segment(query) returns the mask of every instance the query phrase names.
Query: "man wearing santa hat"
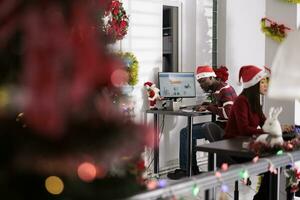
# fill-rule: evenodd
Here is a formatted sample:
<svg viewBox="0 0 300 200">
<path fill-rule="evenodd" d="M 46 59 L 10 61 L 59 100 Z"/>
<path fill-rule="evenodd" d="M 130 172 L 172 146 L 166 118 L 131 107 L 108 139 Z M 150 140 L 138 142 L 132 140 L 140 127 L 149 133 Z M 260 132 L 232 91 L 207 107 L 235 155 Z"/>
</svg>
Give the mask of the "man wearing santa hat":
<svg viewBox="0 0 300 200">
<path fill-rule="evenodd" d="M 230 110 L 237 95 L 233 87 L 216 78 L 216 74 L 211 66 L 198 66 L 197 68 L 196 77 L 199 84 L 203 91 L 207 93 L 211 93 L 213 101 L 210 103 L 206 103 L 199 106 L 197 110 L 201 111 L 208 110 L 214 114 L 219 116 L 218 117 L 216 122 L 221 128 L 225 128 L 226 123 L 230 112 Z M 185 128 L 180 131 L 180 149 L 179 154 L 180 164 L 180 169 L 177 169 L 173 172 L 168 173 L 168 178 L 173 179 L 179 179 L 187 175 L 187 166 L 186 162 L 188 154 L 187 143 L 187 128 Z M 196 139 L 206 138 L 206 130 L 202 127 L 203 123 L 199 124 L 194 124 L 192 129 L 193 135 L 192 147 L 194 148 L 196 145 Z M 192 158 L 192 172 L 194 175 L 200 173 L 197 165 L 196 158 L 196 153 L 197 152 L 193 151 Z"/>
</svg>

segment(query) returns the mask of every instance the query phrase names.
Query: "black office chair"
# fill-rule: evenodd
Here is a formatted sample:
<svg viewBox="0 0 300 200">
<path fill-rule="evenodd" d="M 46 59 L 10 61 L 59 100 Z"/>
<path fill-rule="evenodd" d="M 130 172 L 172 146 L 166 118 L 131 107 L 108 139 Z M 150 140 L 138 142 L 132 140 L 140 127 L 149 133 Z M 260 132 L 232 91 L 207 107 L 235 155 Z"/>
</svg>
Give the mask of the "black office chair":
<svg viewBox="0 0 300 200">
<path fill-rule="evenodd" d="M 214 142 L 217 141 L 222 140 L 225 132 L 224 131 L 220 126 L 213 122 L 207 122 L 209 123 L 205 123 L 201 126 L 207 131 L 205 131 L 205 135 L 206 139 L 210 142 Z"/>
<path fill-rule="evenodd" d="M 206 123 L 205 123 L 201 126 L 203 127 L 205 131 L 204 130 L 205 138 L 210 142 L 215 142 L 223 139 L 224 133 L 225 133 L 223 129 L 220 126 L 213 122 L 208 122 Z M 223 155 L 221 156 L 217 156 L 217 167 L 220 167 L 222 163 L 234 164 L 235 163 L 233 159 L 232 161 L 232 158 L 228 156 Z"/>
</svg>

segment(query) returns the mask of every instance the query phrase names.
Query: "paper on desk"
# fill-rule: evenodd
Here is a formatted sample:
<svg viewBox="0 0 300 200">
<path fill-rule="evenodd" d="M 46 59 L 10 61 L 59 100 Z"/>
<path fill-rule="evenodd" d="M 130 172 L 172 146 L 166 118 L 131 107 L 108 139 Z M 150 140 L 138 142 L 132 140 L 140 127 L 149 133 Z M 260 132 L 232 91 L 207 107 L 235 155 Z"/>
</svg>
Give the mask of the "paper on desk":
<svg viewBox="0 0 300 200">
<path fill-rule="evenodd" d="M 191 109 L 181 109 L 181 111 L 186 112 L 193 112 L 195 110 Z"/>
</svg>

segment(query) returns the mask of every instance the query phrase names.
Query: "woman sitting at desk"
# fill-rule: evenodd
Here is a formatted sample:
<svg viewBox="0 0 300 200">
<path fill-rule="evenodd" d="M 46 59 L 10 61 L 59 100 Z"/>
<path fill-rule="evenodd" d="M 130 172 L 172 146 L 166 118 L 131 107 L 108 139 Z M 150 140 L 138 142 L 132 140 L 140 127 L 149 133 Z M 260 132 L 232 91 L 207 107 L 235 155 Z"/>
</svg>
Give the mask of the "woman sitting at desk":
<svg viewBox="0 0 300 200">
<path fill-rule="evenodd" d="M 262 107 L 260 103 L 260 95 L 266 95 L 268 88 L 268 76 L 270 71 L 261 69 L 255 66 L 250 65 L 241 67 L 239 74 L 239 79 L 242 79 L 243 87 L 244 88 L 241 94 L 237 98 L 234 103 L 231 110 L 225 131 L 224 138 L 231 138 L 239 136 L 249 136 L 262 134 L 264 133 L 262 129 L 257 127 L 262 127 L 266 119 L 265 115 L 263 114 Z M 258 192 L 254 197 L 254 200 L 263 200 L 268 199 L 268 187 L 269 173 L 265 173 L 261 186 Z M 290 129 L 290 127 L 286 126 L 285 129 Z M 285 131 L 290 131 L 288 130 L 282 130 Z"/>
<path fill-rule="evenodd" d="M 268 85 L 268 75 L 266 71 L 259 68 L 255 66 L 250 65 L 241 67 L 239 74 L 239 79 L 242 80 L 243 87 L 243 91 L 237 98 L 231 110 L 225 132 L 224 138 L 230 138 L 238 136 L 247 136 L 263 134 L 264 133 L 262 129 L 256 127 L 262 127 L 266 119 L 265 115 L 264 115 L 260 101 L 260 95 L 264 95 L 267 93 Z"/>
</svg>

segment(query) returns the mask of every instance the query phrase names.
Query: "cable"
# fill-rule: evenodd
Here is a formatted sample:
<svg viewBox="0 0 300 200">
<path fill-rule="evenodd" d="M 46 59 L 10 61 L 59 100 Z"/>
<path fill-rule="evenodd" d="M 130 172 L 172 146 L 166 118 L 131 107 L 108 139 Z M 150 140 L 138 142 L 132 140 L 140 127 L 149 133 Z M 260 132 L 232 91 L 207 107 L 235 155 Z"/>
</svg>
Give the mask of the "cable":
<svg viewBox="0 0 300 200">
<path fill-rule="evenodd" d="M 163 133 L 164 128 L 165 116 L 166 115 L 163 115 L 162 122 L 160 126 L 160 132 L 158 140 L 158 145 L 159 145 L 161 137 Z M 150 154 L 152 158 L 150 162 L 146 168 L 146 172 L 147 171 L 149 170 L 151 166 L 154 161 L 153 150 L 151 150 Z"/>
</svg>

